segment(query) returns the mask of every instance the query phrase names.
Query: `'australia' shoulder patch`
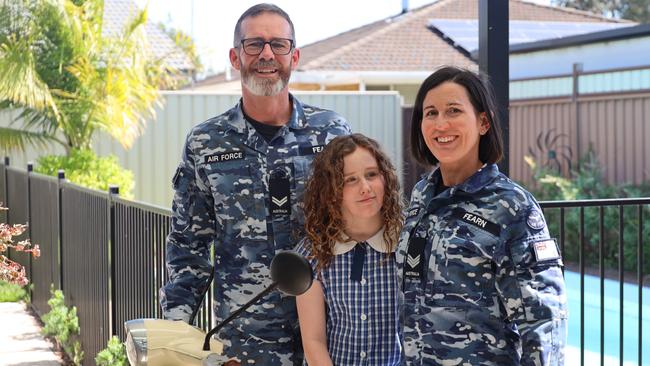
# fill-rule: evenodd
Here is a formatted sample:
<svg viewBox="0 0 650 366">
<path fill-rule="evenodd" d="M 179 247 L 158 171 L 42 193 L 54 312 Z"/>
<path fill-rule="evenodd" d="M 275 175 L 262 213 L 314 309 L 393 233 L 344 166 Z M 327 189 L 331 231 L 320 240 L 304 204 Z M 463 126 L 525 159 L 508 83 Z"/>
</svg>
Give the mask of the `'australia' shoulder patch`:
<svg viewBox="0 0 650 366">
<path fill-rule="evenodd" d="M 545 225 L 544 219 L 542 214 L 538 209 L 534 208 L 530 211 L 530 212 L 527 218 L 527 225 L 531 228 L 537 230 L 541 230 Z"/>
<path fill-rule="evenodd" d="M 554 260 L 560 258 L 560 256 L 556 241 L 553 239 L 543 239 L 545 240 L 534 242 L 532 244 L 535 255 L 535 257 L 538 262 L 541 261 Z"/>
<path fill-rule="evenodd" d="M 500 226 L 476 214 L 470 213 L 462 209 L 458 209 L 454 210 L 453 217 L 473 226 L 477 227 L 492 234 L 496 236 L 500 235 Z"/>
<path fill-rule="evenodd" d="M 206 156 L 204 157 L 204 163 L 211 163 L 231 161 L 241 160 L 245 158 L 245 155 L 243 151 L 232 151 L 230 152 L 218 153 Z"/>
</svg>

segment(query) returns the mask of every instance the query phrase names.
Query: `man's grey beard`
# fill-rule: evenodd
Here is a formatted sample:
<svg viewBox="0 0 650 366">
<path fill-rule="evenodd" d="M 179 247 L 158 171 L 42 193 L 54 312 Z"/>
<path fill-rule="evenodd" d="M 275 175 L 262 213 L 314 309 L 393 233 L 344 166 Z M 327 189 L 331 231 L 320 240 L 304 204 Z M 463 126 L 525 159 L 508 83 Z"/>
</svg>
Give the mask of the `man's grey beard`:
<svg viewBox="0 0 650 366">
<path fill-rule="evenodd" d="M 260 79 L 256 78 L 254 72 L 250 72 L 241 64 L 242 77 L 244 86 L 254 95 L 259 96 L 271 96 L 276 95 L 286 87 L 290 78 L 290 74 L 286 75 L 281 72 L 280 64 L 272 63 L 272 66 L 277 67 L 280 78 L 276 81 L 265 79 Z M 259 65 L 253 65 L 253 66 L 257 67 Z"/>
</svg>

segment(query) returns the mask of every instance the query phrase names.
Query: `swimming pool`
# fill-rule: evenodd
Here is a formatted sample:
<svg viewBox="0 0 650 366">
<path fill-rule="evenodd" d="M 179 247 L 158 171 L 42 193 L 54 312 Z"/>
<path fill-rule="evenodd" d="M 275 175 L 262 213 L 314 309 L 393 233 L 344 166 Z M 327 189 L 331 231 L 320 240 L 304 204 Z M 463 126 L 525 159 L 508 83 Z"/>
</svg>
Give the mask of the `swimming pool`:
<svg viewBox="0 0 650 366">
<path fill-rule="evenodd" d="M 584 326 L 585 336 L 585 365 L 599 365 L 600 359 L 600 279 L 595 276 L 585 275 L 585 322 Z M 606 279 L 604 286 L 605 297 L 604 302 L 604 341 L 605 365 L 619 365 L 619 312 L 620 308 L 619 297 L 619 285 L 618 281 Z M 624 331 L 623 352 L 625 365 L 638 365 L 638 327 L 639 323 L 638 308 L 638 285 L 624 283 L 623 318 Z M 580 273 L 565 271 L 565 277 L 569 307 L 569 319 L 568 344 L 566 358 L 566 365 L 579 365 L 580 359 Z M 642 311 L 643 319 L 643 365 L 650 365 L 650 288 L 646 287 L 643 290 L 643 307 Z"/>
</svg>

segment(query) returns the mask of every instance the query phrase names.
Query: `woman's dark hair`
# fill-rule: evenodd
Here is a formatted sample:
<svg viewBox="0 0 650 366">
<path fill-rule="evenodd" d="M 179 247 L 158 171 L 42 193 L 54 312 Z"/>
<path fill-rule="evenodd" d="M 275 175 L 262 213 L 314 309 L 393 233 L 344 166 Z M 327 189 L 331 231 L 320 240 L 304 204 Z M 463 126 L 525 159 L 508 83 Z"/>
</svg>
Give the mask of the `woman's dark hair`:
<svg viewBox="0 0 650 366">
<path fill-rule="evenodd" d="M 491 85 L 487 79 L 483 78 L 471 71 L 455 67 L 445 66 L 436 71 L 424 80 L 420 87 L 416 97 L 411 122 L 411 147 L 413 157 L 420 163 L 426 165 L 436 165 L 439 161 L 432 153 L 427 146 L 422 135 L 421 126 L 423 115 L 423 103 L 428 92 L 446 82 L 452 82 L 464 87 L 476 114 L 485 113 L 490 126 L 486 134 L 480 137 L 479 146 L 479 160 L 484 163 L 497 163 L 503 156 L 502 132 L 495 100 Z"/>
</svg>

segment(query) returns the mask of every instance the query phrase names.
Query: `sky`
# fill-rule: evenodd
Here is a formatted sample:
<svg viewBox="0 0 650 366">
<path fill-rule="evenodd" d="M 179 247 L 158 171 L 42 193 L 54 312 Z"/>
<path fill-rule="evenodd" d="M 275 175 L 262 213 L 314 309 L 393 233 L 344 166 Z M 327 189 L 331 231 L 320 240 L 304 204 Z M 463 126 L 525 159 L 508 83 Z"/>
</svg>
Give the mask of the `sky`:
<svg viewBox="0 0 650 366">
<path fill-rule="evenodd" d="M 228 51 L 232 44 L 234 26 L 240 15 L 251 6 L 264 0 L 134 0 L 141 8 L 148 6 L 149 19 L 182 30 L 193 37 L 202 62 L 209 74 L 223 71 L 228 63 Z M 363 25 L 401 13 L 403 0 L 270 0 L 289 14 L 294 24 L 298 47 L 303 46 Z M 433 0 L 408 0 L 408 9 L 414 9 L 433 2 Z M 535 0 L 535 2 L 547 3 L 551 0 Z"/>
</svg>

